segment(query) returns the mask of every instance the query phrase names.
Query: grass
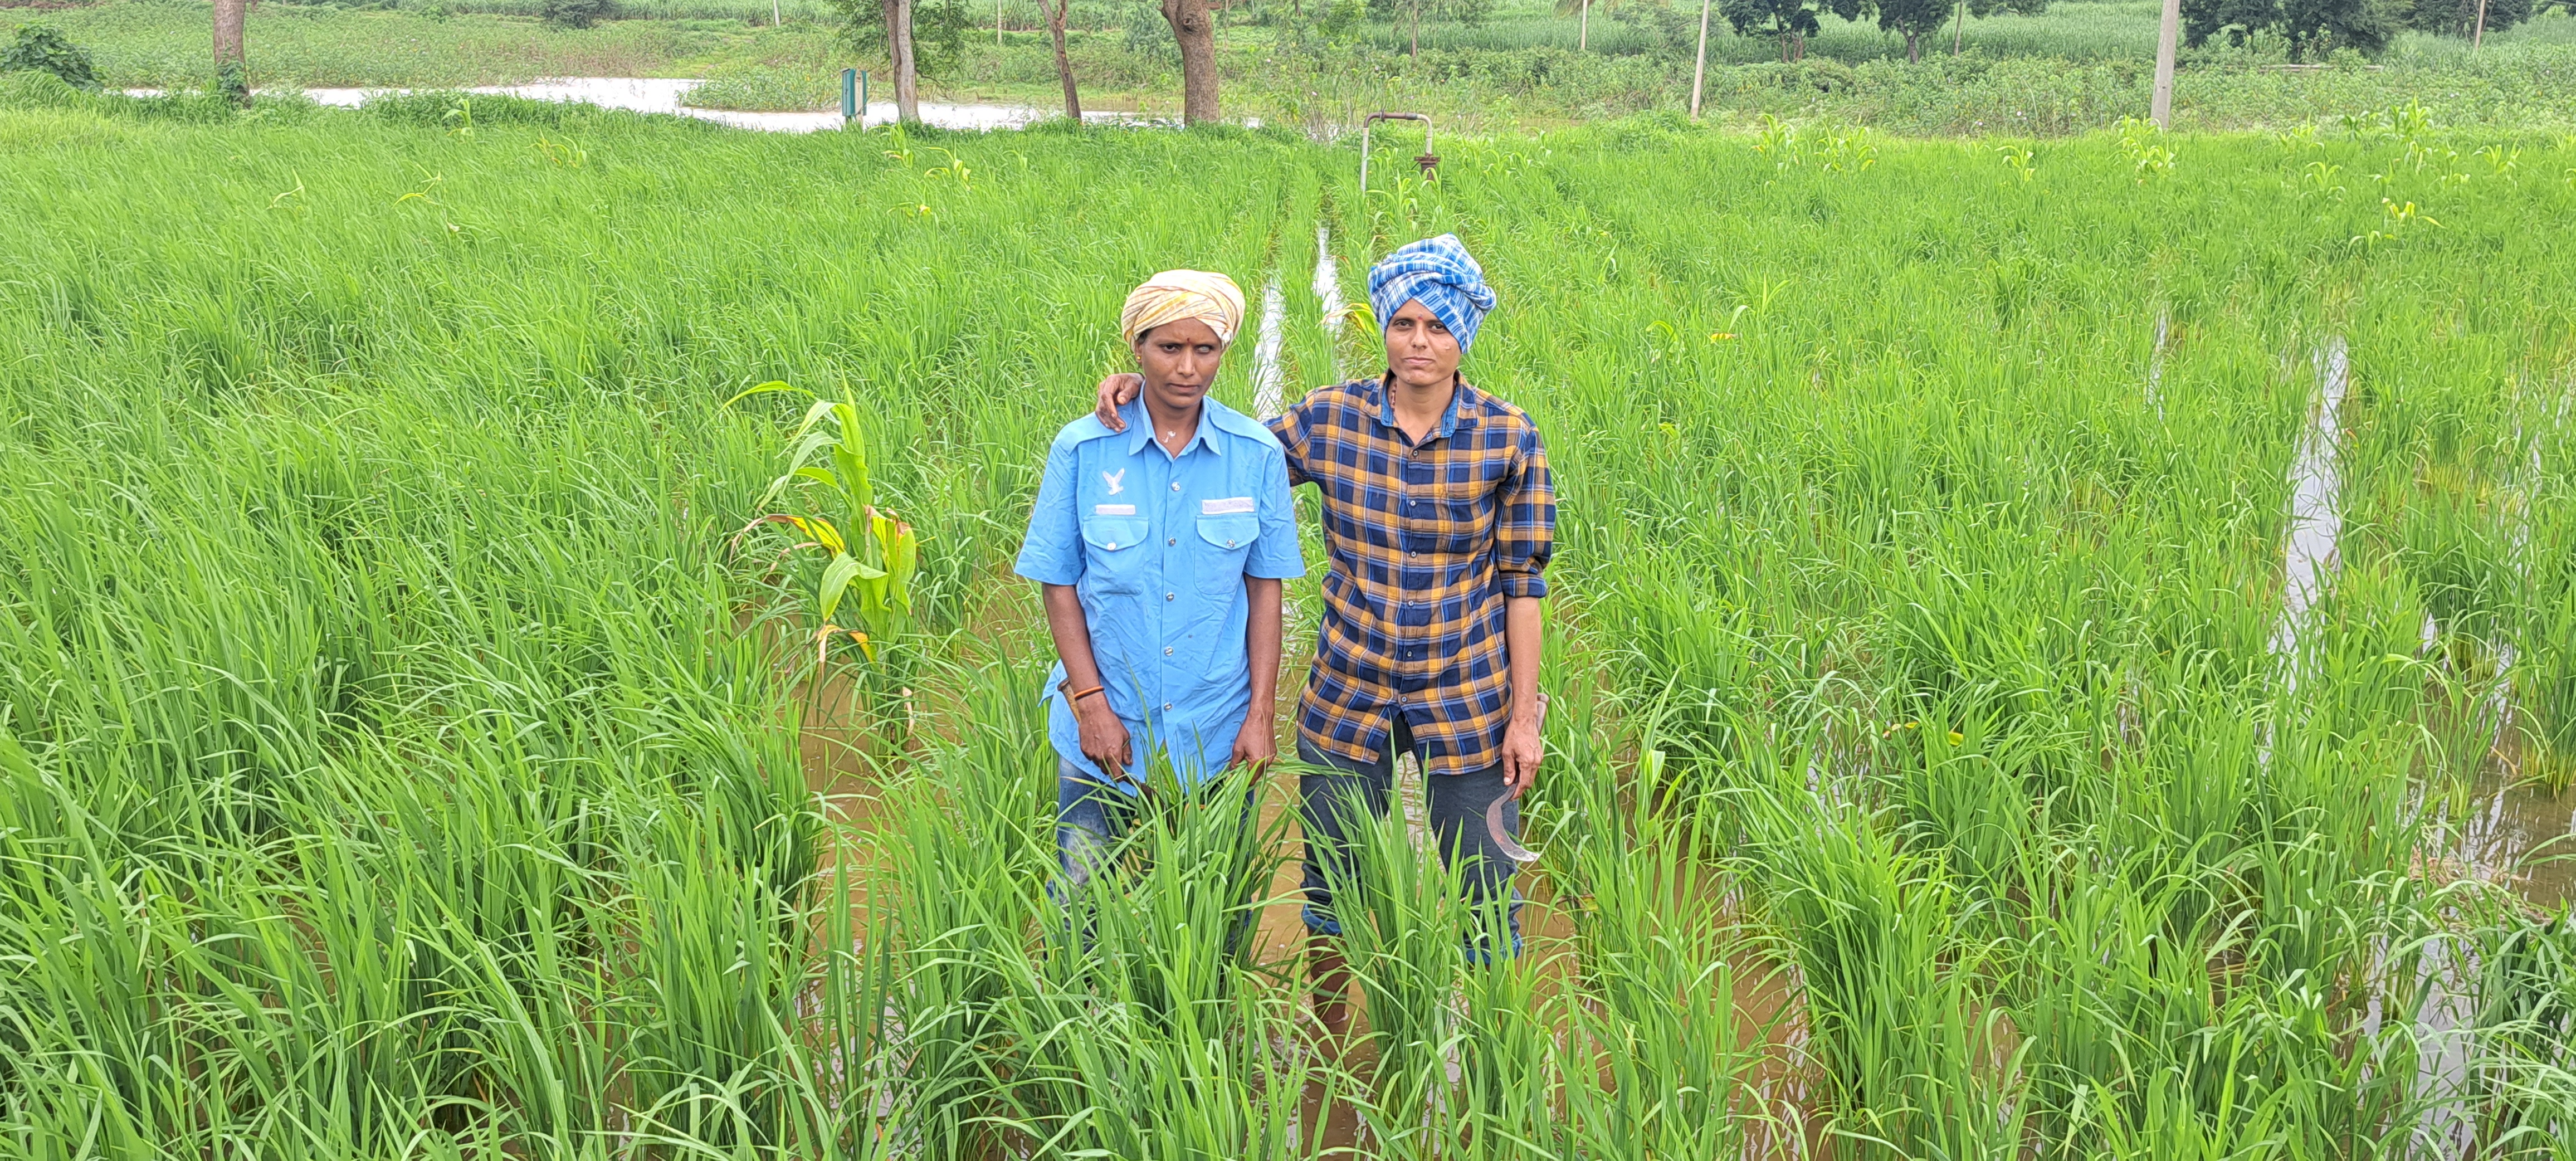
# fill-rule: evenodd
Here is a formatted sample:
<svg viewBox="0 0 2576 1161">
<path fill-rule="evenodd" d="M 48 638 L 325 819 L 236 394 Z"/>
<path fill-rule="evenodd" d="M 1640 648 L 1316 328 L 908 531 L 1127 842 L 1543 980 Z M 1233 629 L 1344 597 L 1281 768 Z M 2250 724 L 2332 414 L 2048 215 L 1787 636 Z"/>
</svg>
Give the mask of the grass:
<svg viewBox="0 0 2576 1161">
<path fill-rule="evenodd" d="M 1356 190 L 1354 150 L 1279 131 L 774 136 L 505 100 L 477 101 L 470 133 L 435 95 L 349 111 L 9 96 L 0 134 L 0 572 L 0 1150 L 23 1156 L 634 1156 L 1310 1156 L 1350 1121 L 1379 1156 L 1745 1156 L 1831 1143 L 1835 1156 L 2419 1156 L 2456 1118 L 2498 1152 L 2567 1156 L 2566 925 L 2452 863 L 2507 680 L 2518 729 L 2564 730 L 2569 593 L 2562 402 L 2576 377 L 2566 238 L 2530 225 L 2576 214 L 2567 141 L 2387 120 L 2280 135 L 2175 135 L 2167 170 L 2112 133 L 2031 142 L 2027 178 L 1994 145 L 1807 130 L 1732 135 L 1650 116 L 1531 138 L 1445 139 L 1441 180 Z M 1139 833 L 1116 889 L 1080 901 L 1092 951 L 1044 887 L 1053 856 L 1037 610 L 1007 569 L 1045 442 L 1119 353 L 1106 323 L 1131 277 L 1181 263 L 1288 286 L 1284 375 L 1307 384 L 1364 362 L 1304 291 L 1321 222 L 1351 298 L 1369 258 L 1418 235 L 1459 231 L 1503 295 L 1466 369 L 1540 422 L 1562 490 L 1547 768 L 1531 804 L 1531 954 L 1471 972 L 1444 870 L 1387 827 L 1367 843 L 1375 888 L 1349 896 L 1367 1038 L 1341 1054 L 1308 1048 L 1293 963 L 1227 942 L 1282 850 L 1227 799 L 1175 806 Z M 878 497 L 923 532 L 917 634 L 848 681 L 815 681 L 806 567 L 731 546 L 778 466 L 794 403 L 733 394 L 774 379 L 854 397 L 875 426 Z M 2340 337 L 2354 369 L 2343 413 L 2341 569 L 2288 656 L 2274 655 L 2290 467 L 2319 385 L 2313 352 Z"/>
</svg>

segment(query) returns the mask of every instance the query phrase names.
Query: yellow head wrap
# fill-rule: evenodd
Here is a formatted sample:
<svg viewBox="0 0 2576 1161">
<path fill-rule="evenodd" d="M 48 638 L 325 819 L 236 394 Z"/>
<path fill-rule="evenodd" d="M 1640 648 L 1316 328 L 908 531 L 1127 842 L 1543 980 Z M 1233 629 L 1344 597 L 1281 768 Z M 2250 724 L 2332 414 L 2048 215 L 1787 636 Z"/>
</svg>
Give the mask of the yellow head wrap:
<svg viewBox="0 0 2576 1161">
<path fill-rule="evenodd" d="M 1124 338 L 1132 345 L 1143 332 L 1158 326 L 1186 319 L 1200 320 L 1216 333 L 1220 343 L 1230 343 L 1245 315 L 1245 298 L 1235 283 L 1224 274 L 1190 270 L 1169 270 L 1156 274 L 1129 294 L 1122 310 L 1121 325 Z"/>
</svg>

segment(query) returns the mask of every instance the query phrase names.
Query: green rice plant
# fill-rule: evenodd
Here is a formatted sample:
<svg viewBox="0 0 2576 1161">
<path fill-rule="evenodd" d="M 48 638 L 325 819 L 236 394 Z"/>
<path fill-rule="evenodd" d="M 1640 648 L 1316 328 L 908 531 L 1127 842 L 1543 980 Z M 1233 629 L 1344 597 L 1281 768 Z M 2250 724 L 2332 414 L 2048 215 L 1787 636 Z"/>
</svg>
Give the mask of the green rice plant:
<svg viewBox="0 0 2576 1161">
<path fill-rule="evenodd" d="M 1399 813 L 1374 816 L 1356 798 L 1342 808 L 1355 823 L 1345 835 L 1351 850 L 1349 875 L 1327 864 L 1336 917 L 1342 928 L 1338 947 L 1361 991 L 1375 1060 L 1361 1114 L 1365 1130 L 1380 1149 L 1396 1155 L 1427 1156 L 1442 1152 L 1454 1138 L 1457 1078 L 1448 1070 L 1468 1038 L 1462 993 L 1472 947 L 1490 957 L 1506 944 L 1509 933 L 1483 925 L 1495 916 L 1474 913 L 1463 898 L 1462 868 L 1450 864 L 1433 845 L 1415 846 Z"/>
<path fill-rule="evenodd" d="M 1738 873 L 1761 885 L 1784 959 L 1795 964 L 1818 1065 L 1826 1081 L 1826 1127 L 1840 1143 L 1871 1154 L 2007 1157 L 2020 1152 L 2027 1105 L 2015 1097 L 2021 1086 L 2018 1059 L 2001 1046 L 1999 1013 L 1982 1010 L 1973 981 L 1992 949 L 1966 940 L 1961 895 L 1938 860 L 1899 850 L 1856 808 L 1824 804 L 1806 808 L 1774 804 L 1748 811 L 1749 842 Z"/>
<path fill-rule="evenodd" d="M 2568 1057 L 2576 1003 L 2576 944 L 2571 944 L 2569 914 L 2564 910 L 2545 920 L 2505 911 L 2473 935 L 2478 972 L 2474 991 L 2476 1011 L 2471 1027 L 2472 1068 L 2487 1081 L 2485 1098 L 2473 1109 L 2475 1138 L 2490 1155 L 2514 1157 L 2564 1157 L 2576 1142 L 2576 1074 Z"/>
<path fill-rule="evenodd" d="M 1297 1120 L 1317 1063 L 1295 1045 L 1293 991 L 1269 986 L 1249 956 L 1251 927 L 1273 872 L 1281 827 L 1259 824 L 1258 790 L 1247 796 L 1241 777 L 1219 778 L 1185 793 L 1165 776 L 1140 804 L 1133 827 L 1087 882 L 1041 912 L 1044 953 L 1009 965 L 1017 986 L 1001 1017 L 1022 1057 L 1007 1083 L 1013 1129 L 1062 1152 L 1141 1156 L 1298 1156 L 1305 1152 Z"/>
<path fill-rule="evenodd" d="M 1568 1030 L 1562 1050 L 1567 1153 L 1578 1156 L 1736 1157 L 1769 1116 L 1753 1082 L 1773 1026 L 1741 1005 L 1774 984 L 1782 968 L 1768 962 L 1740 925 L 1726 879 L 1702 857 L 1719 839 L 1712 831 L 1727 814 L 1698 800 L 1665 795 L 1663 750 L 1647 748 L 1625 788 L 1609 762 L 1574 762 L 1551 783 L 1567 800 L 1568 822 L 1551 837 L 1552 881 L 1581 893 L 1565 900 L 1577 913 L 1575 956 L 1584 985 L 1562 1002 Z M 1534 1004 L 1496 1005 L 1495 1013 L 1545 1011 Z"/>
</svg>

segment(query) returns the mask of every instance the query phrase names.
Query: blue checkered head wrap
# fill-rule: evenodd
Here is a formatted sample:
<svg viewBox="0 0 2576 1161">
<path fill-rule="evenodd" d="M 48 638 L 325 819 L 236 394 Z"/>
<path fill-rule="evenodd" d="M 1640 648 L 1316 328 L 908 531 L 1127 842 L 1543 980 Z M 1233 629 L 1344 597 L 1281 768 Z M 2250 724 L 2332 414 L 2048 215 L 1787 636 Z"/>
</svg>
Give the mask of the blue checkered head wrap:
<svg viewBox="0 0 2576 1161">
<path fill-rule="evenodd" d="M 1368 280 L 1370 298 L 1381 332 L 1407 301 L 1420 301 L 1457 340 L 1463 354 L 1470 347 L 1481 320 L 1496 304 L 1496 295 L 1485 283 L 1480 266 L 1453 233 L 1413 242 L 1390 253 L 1370 270 Z"/>
</svg>

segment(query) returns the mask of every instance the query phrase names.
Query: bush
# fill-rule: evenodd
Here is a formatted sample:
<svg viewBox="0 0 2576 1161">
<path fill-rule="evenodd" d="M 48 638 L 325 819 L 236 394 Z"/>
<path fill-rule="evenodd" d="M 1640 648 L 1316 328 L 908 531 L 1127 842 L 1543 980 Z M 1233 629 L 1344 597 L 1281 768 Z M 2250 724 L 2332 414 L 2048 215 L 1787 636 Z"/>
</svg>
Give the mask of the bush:
<svg viewBox="0 0 2576 1161">
<path fill-rule="evenodd" d="M 547 25 L 560 28 L 588 28 L 603 20 L 614 19 L 616 15 L 614 0 L 543 0 L 540 11 L 541 17 Z"/>
<path fill-rule="evenodd" d="M 60 30 L 49 25 L 31 24 L 18 28 L 14 43 L 0 51 L 0 73 L 31 71 L 50 74 L 68 85 L 85 90 L 98 89 L 93 63 L 87 52 L 70 42 Z"/>
</svg>

